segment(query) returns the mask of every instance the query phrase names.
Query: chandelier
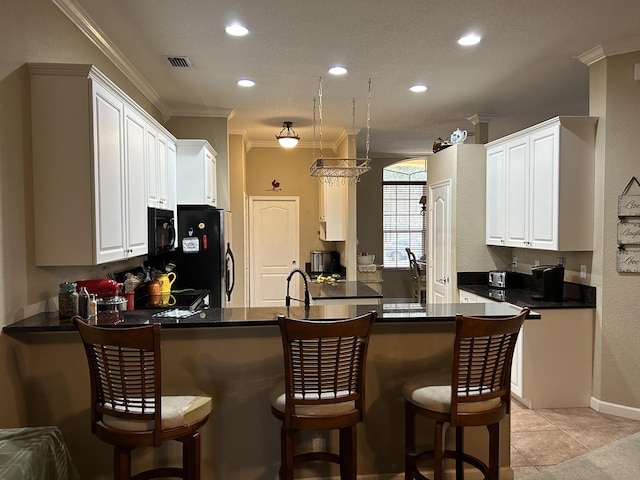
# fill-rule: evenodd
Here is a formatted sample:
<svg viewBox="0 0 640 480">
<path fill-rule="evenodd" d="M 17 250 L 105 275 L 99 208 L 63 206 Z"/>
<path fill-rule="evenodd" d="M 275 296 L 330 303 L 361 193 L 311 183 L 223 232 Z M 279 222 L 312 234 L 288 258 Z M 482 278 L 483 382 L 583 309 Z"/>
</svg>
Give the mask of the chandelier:
<svg viewBox="0 0 640 480">
<path fill-rule="evenodd" d="M 296 146 L 300 138 L 296 133 L 293 128 L 293 122 L 287 121 L 283 122 L 283 127 L 279 134 L 275 136 L 282 147 L 287 148 L 292 148 Z"/>
</svg>

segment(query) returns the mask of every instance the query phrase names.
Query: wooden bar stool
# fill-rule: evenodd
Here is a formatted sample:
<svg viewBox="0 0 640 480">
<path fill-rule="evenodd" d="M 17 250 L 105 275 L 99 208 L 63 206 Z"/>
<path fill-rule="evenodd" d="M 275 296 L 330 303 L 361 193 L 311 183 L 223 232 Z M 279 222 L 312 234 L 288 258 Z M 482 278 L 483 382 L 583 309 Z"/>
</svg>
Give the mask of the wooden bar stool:
<svg viewBox="0 0 640 480">
<path fill-rule="evenodd" d="M 433 459 L 433 480 L 443 480 L 445 458 L 455 459 L 456 479 L 464 478 L 463 463 L 467 463 L 481 471 L 487 480 L 497 480 L 499 476 L 499 423 L 510 410 L 511 362 L 519 330 L 529 310 L 524 308 L 518 315 L 506 318 L 477 318 L 457 315 L 451 385 L 433 386 L 420 379 L 409 381 L 402 387 L 405 400 L 405 480 L 428 479 L 418 470 L 418 463 L 429 458 Z M 464 452 L 464 429 L 468 426 L 486 426 L 489 433 L 489 459 L 488 464 Z M 416 453 L 415 438 L 415 415 L 421 415 L 435 421 L 433 450 Z M 455 450 L 445 450 L 446 431 L 449 426 L 455 427 Z"/>
<path fill-rule="evenodd" d="M 365 375 L 366 354 L 372 326 L 377 316 L 377 312 L 370 312 L 364 315 L 346 320 L 324 321 L 293 320 L 282 316 L 278 317 L 283 344 L 285 368 L 285 380 L 274 387 L 271 397 L 271 412 L 282 421 L 281 434 L 281 458 L 280 479 L 293 480 L 294 465 L 304 462 L 318 460 L 340 464 L 341 479 L 356 480 L 357 452 L 356 425 L 363 420 L 364 411 Z M 339 429 L 339 454 L 328 452 L 311 452 L 294 454 L 294 432 L 302 430 L 330 430 Z"/>
<path fill-rule="evenodd" d="M 104 328 L 87 325 L 79 316 L 72 318 L 79 331 L 83 342 L 88 362 L 91 390 L 91 430 L 98 438 L 114 446 L 114 480 L 138 480 L 171 477 L 192 480 L 200 480 L 200 438 L 198 430 L 207 422 L 211 409 L 211 397 L 203 395 L 163 396 L 161 380 L 160 324 L 128 328 Z M 182 467 L 155 468 L 132 476 L 131 451 L 139 447 L 158 447 L 166 440 L 175 440 L 183 444 Z"/>
</svg>

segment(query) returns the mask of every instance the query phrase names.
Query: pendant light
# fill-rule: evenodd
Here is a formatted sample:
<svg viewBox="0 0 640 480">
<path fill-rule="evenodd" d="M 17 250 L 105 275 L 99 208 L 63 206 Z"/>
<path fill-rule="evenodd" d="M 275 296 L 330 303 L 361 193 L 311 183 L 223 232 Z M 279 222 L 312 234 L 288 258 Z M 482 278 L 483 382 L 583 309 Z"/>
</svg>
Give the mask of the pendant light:
<svg viewBox="0 0 640 480">
<path fill-rule="evenodd" d="M 280 145 L 285 148 L 292 148 L 296 146 L 300 138 L 296 133 L 293 128 L 293 122 L 286 121 L 283 123 L 283 127 L 279 134 L 275 136 L 277 138 Z"/>
</svg>

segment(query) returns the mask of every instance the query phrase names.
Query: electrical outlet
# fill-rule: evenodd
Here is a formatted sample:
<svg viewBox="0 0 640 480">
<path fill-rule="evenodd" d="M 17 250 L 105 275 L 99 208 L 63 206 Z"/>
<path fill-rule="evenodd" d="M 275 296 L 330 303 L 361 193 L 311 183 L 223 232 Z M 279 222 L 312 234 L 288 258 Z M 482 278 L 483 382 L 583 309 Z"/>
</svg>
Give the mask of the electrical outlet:
<svg viewBox="0 0 640 480">
<path fill-rule="evenodd" d="M 580 278 L 582 279 L 586 279 L 587 277 L 587 269 L 586 265 L 580 265 Z"/>
<path fill-rule="evenodd" d="M 324 437 L 320 436 L 317 436 L 312 439 L 312 450 L 315 452 L 321 452 L 326 450 L 326 442 Z"/>
<path fill-rule="evenodd" d="M 534 266 L 540 266 L 540 262 L 539 259 L 535 259 L 534 262 Z"/>
<path fill-rule="evenodd" d="M 514 268 L 517 267 L 518 263 L 518 261 L 517 257 L 513 257 L 513 266 Z"/>
</svg>

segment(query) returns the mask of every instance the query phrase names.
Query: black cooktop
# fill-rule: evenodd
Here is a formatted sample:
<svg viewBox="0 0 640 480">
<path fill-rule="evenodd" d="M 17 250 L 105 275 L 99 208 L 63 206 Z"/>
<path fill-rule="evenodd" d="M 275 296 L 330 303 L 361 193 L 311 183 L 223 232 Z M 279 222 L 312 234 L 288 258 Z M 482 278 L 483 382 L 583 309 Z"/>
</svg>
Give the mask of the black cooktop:
<svg viewBox="0 0 640 480">
<path fill-rule="evenodd" d="M 195 310 L 200 308 L 204 308 L 208 306 L 208 300 L 209 290 L 188 290 L 190 291 L 172 292 L 171 294 L 170 305 L 160 305 L 149 300 L 153 300 L 149 296 L 145 294 L 135 298 L 135 309 L 147 309 L 170 308 L 174 308 Z"/>
</svg>

